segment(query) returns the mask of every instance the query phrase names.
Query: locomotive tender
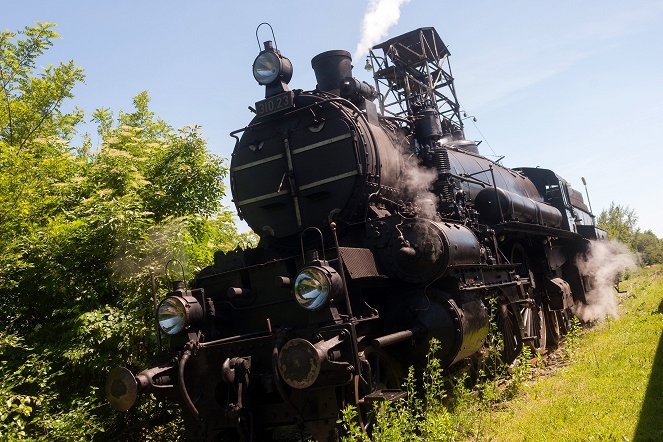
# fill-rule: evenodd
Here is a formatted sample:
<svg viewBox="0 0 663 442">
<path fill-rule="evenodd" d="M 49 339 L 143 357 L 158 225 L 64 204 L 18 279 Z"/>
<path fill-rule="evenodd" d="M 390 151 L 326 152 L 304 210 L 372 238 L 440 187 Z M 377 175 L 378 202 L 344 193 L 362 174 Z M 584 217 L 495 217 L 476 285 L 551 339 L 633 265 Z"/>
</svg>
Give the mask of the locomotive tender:
<svg viewBox="0 0 663 442">
<path fill-rule="evenodd" d="M 503 361 L 512 362 L 525 344 L 541 351 L 556 344 L 565 328 L 570 307 L 584 302 L 588 284 L 575 265 L 576 257 L 586 252 L 589 242 L 604 237 L 580 193 L 552 171 L 538 168 L 509 169 L 479 154 L 477 143 L 463 139 L 463 122 L 448 62 L 449 52 L 434 28 L 421 28 L 383 42 L 371 49 L 366 66 L 374 71 L 375 87 L 353 78 L 350 53 L 339 50 L 324 52 L 311 59 L 318 85 L 311 91 L 288 89 L 293 64 L 268 40 L 252 65 L 255 79 L 265 87 L 265 99 L 256 103 L 255 116 L 247 127 L 230 134 L 236 139 L 230 170 L 232 193 L 239 214 L 261 238 L 256 248 L 216 253 L 213 265 L 202 270 L 188 286 L 179 280 L 156 310 L 160 333 L 169 336 L 170 349 L 158 364 L 135 375 L 123 368 L 113 370 L 106 386 L 110 402 L 121 411 L 132 406 L 138 393 L 149 392 L 181 402 L 192 438 L 215 440 L 232 431 L 249 441 L 266 429 L 293 424 L 304 426 L 317 440 L 331 439 L 340 408 L 347 404 L 363 405 L 404 395 L 399 389 L 406 366 L 420 362 L 432 337 L 441 341 L 443 365 L 448 366 L 481 352 L 493 314 L 504 343 Z"/>
</svg>

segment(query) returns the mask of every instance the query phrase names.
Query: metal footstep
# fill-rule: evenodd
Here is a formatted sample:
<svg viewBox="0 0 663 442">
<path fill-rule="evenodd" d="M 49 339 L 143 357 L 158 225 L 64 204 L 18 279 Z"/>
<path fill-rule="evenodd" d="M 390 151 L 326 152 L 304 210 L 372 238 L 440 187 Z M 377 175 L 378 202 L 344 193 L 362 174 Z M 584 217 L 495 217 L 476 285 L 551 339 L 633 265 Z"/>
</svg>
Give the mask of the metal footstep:
<svg viewBox="0 0 663 442">
<path fill-rule="evenodd" d="M 384 389 L 382 390 L 377 390 L 367 395 L 363 398 L 365 402 L 369 402 L 394 401 L 399 400 L 407 396 L 407 392 L 397 389 Z"/>
</svg>

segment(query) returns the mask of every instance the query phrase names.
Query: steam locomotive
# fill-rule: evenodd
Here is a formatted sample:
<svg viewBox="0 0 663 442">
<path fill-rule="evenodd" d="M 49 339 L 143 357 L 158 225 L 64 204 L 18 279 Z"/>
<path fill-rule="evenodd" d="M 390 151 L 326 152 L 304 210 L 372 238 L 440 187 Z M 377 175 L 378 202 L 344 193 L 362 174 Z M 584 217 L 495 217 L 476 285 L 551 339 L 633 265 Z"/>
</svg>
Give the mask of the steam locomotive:
<svg viewBox="0 0 663 442">
<path fill-rule="evenodd" d="M 567 324 L 570 307 L 585 302 L 588 283 L 575 266 L 576 257 L 585 253 L 590 241 L 604 238 L 581 194 L 553 171 L 539 168 L 508 168 L 479 154 L 478 143 L 464 139 L 462 114 L 449 65 L 449 51 L 434 28 L 420 28 L 378 44 L 369 53 L 366 66 L 373 71 L 375 86 L 353 78 L 350 52 L 339 50 L 324 52 L 311 59 L 318 86 L 313 91 L 289 90 L 293 64 L 268 40 L 253 63 L 253 76 L 265 89 L 265 99 L 256 103 L 251 124 L 230 134 L 236 141 L 230 168 L 232 195 L 239 214 L 261 238 L 256 248 L 215 253 L 214 264 L 202 270 L 188 285 L 178 280 L 156 309 L 159 336 L 168 336 L 170 351 L 163 354 L 161 362 L 135 375 L 123 367 L 112 370 L 105 388 L 110 402 L 121 411 L 131 407 L 139 393 L 153 393 L 182 403 L 191 438 L 216 441 L 232 433 L 246 440 L 257 439 L 260 432 L 286 425 L 301 425 L 318 440 L 332 439 L 340 408 L 350 403 L 365 407 L 373 402 L 403 397 L 400 387 L 406 367 L 420 362 L 432 337 L 441 342 L 443 365 L 450 366 L 481 352 L 492 317 L 504 342 L 502 360 L 512 362 L 525 344 L 541 352 L 557 343 Z"/>
</svg>

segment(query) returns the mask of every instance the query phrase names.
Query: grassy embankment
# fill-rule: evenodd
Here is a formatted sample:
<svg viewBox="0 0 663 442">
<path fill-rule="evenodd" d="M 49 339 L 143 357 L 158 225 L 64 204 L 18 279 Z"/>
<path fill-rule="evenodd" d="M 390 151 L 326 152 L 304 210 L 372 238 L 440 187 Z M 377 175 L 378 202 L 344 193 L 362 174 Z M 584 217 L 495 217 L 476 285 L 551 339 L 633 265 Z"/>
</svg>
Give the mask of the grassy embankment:
<svg viewBox="0 0 663 442">
<path fill-rule="evenodd" d="M 663 265 L 641 270 L 619 286 L 628 293 L 620 294 L 620 319 L 609 320 L 583 332 L 579 340 L 571 344 L 570 364 L 554 370 L 554 375 L 536 377 L 523 385 L 518 396 L 500 408 L 490 407 L 482 411 L 475 421 L 474 436 L 468 440 L 513 441 L 517 440 L 548 441 L 576 440 L 663 441 Z"/>
</svg>

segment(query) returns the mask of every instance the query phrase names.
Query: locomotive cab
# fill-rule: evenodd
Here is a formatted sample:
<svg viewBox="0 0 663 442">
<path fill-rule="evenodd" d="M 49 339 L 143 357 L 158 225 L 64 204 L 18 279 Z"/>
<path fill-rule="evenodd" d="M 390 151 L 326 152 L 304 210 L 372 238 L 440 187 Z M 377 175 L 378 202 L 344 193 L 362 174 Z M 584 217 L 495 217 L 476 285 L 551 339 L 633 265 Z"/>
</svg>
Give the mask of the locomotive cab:
<svg viewBox="0 0 663 442">
<path fill-rule="evenodd" d="M 607 235 L 605 231 L 597 227 L 595 223 L 595 218 L 588 207 L 585 203 L 581 193 L 571 187 L 569 183 L 551 170 L 538 168 L 514 168 L 532 181 L 541 195 L 543 195 L 545 202 L 557 208 L 563 215 L 563 222 L 562 227 L 566 230 L 574 232 L 589 240 L 595 240 L 606 239 Z"/>
</svg>

